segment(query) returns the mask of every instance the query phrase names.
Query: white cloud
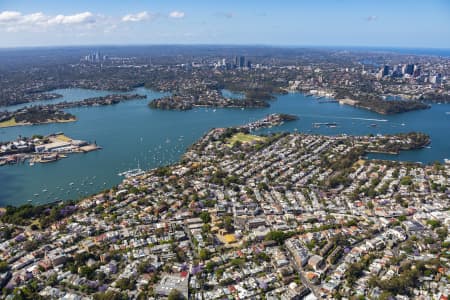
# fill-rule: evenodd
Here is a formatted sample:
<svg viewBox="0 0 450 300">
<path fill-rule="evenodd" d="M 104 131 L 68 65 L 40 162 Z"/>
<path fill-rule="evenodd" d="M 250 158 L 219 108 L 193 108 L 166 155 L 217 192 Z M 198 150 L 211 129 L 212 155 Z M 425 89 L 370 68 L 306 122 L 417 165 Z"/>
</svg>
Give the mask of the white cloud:
<svg viewBox="0 0 450 300">
<path fill-rule="evenodd" d="M 39 12 L 37 13 L 35 13 L 27 15 L 22 16 L 20 20 L 20 23 L 27 24 L 40 24 L 44 23 L 48 21 L 48 17 L 43 14 L 44 13 Z"/>
<path fill-rule="evenodd" d="M 123 22 L 137 22 L 149 20 L 152 16 L 147 12 L 145 11 L 140 12 L 135 14 L 129 14 L 125 15 L 122 19 Z"/>
<path fill-rule="evenodd" d="M 64 15 L 60 14 L 55 16 L 46 15 L 42 12 L 38 12 L 25 15 L 19 12 L 11 11 L 0 12 L 0 30 L 4 30 L 8 32 L 29 31 L 33 32 L 53 27 L 68 26 L 84 26 L 91 27 L 100 19 L 106 19 L 99 15 L 95 15 L 90 12 L 84 12 L 71 15 Z"/>
<path fill-rule="evenodd" d="M 0 23 L 3 23 L 14 22 L 20 19 L 22 15 L 20 12 L 12 11 L 4 11 L 0 13 Z"/>
<path fill-rule="evenodd" d="M 81 13 L 72 15 L 58 15 L 48 20 L 49 25 L 50 24 L 84 24 L 95 23 L 96 21 L 94 15 L 90 12 L 85 12 Z"/>
<path fill-rule="evenodd" d="M 185 17 L 185 13 L 180 11 L 172 11 L 171 13 L 170 11 L 169 17 L 172 18 L 183 18 Z"/>
<path fill-rule="evenodd" d="M 378 20 L 378 16 L 372 15 L 373 16 L 369 16 L 365 18 L 367 20 L 365 21 L 371 22 L 376 21 Z"/>
</svg>

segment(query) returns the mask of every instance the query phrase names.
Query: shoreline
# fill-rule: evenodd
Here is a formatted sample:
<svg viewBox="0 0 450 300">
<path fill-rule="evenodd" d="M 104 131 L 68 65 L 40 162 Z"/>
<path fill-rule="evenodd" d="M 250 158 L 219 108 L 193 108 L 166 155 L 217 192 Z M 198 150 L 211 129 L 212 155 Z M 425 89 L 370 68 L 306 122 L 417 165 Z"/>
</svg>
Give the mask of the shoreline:
<svg viewBox="0 0 450 300">
<path fill-rule="evenodd" d="M 186 150 L 179 160 L 170 164 L 165 165 L 155 168 L 144 170 L 145 174 L 149 174 L 153 172 L 159 168 L 169 168 L 178 165 L 183 164 L 183 160 L 186 154 L 188 153 L 203 141 L 209 138 L 218 132 L 222 134 L 227 131 L 227 129 L 235 130 L 235 133 L 243 132 L 253 123 L 249 123 L 242 126 L 235 126 L 223 128 L 212 128 L 204 135 L 194 142 L 194 144 Z M 64 200 L 59 200 L 41 204 L 27 203 L 21 204 L 17 206 L 13 205 L 1 206 L 0 204 L 0 209 L 4 209 L 8 206 L 20 207 L 26 205 L 30 205 L 34 207 L 53 205 L 61 203 L 71 202 L 78 203 L 103 191 L 99 190 L 93 193 L 82 198 L 77 200 L 72 199 Z M 392 152 L 373 149 L 374 150 L 365 149 L 363 155 L 374 153 L 397 155 L 400 154 L 400 151 L 409 151 L 423 148 L 430 143 L 429 142 L 425 144 L 427 145 L 414 146 L 408 149 L 405 147 L 397 152 L 399 153 Z M 367 135 L 360 136 L 358 135 L 354 135 L 349 137 L 355 140 L 359 140 L 370 137 Z M 398 138 L 402 137 L 402 134 L 398 134 L 396 135 L 387 135 L 382 137 L 387 138 L 392 138 L 396 137 Z M 289 133 L 304 136 L 317 136 L 311 134 L 301 133 Z M 411 164 L 411 162 L 405 161 L 396 161 L 397 163 L 402 164 Z M 257 134 L 256 137 L 262 138 L 266 137 L 265 135 Z M 115 185 L 111 186 L 106 189 L 108 190 L 112 189 Z M 269 116 L 261 120 L 263 121 L 273 115 L 269 115 Z M 423 163 L 424 166 L 432 164 L 429 163 Z M 94 150 L 99 150 L 103 147 L 98 147 Z M 321 136 L 328 136 L 326 135 L 318 135 Z M 72 152 L 75 153 L 81 153 L 79 152 Z M 123 179 L 122 182 L 127 179 Z M 85 153 L 87 152 L 81 151 Z"/>
<path fill-rule="evenodd" d="M 23 126 L 30 126 L 46 124 L 59 123 L 67 123 L 76 122 L 77 120 L 77 118 L 71 118 L 73 119 L 63 120 L 48 120 L 44 122 L 34 123 L 22 122 L 16 123 L 13 125 L 4 125 L 1 123 L 8 122 L 10 120 L 0 123 L 0 128 L 7 128 Z"/>
</svg>

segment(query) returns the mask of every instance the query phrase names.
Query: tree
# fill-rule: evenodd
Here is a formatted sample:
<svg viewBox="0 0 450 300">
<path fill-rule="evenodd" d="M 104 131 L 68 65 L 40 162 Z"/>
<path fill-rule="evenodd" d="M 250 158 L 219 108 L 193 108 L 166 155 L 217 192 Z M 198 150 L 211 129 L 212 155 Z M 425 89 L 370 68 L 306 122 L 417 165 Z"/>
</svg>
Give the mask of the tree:
<svg viewBox="0 0 450 300">
<path fill-rule="evenodd" d="M 199 258 L 202 260 L 206 260 L 208 259 L 210 255 L 209 251 L 205 249 L 201 249 L 199 253 Z"/>
<path fill-rule="evenodd" d="M 400 184 L 403 185 L 408 185 L 408 186 L 412 184 L 412 178 L 409 176 L 405 176 L 400 180 Z"/>
<path fill-rule="evenodd" d="M 201 212 L 199 217 L 200 217 L 201 220 L 202 218 L 203 223 L 209 223 L 211 221 L 211 217 L 209 213 L 205 211 L 203 212 Z"/>
<path fill-rule="evenodd" d="M 109 291 L 105 292 L 102 292 L 94 294 L 94 300 L 124 300 L 129 298 L 120 293 L 118 293 L 114 291 Z"/>
<path fill-rule="evenodd" d="M 231 216 L 226 216 L 224 219 L 224 227 L 228 232 L 232 232 L 234 229 L 233 224 L 233 220 Z"/>
<path fill-rule="evenodd" d="M 282 232 L 284 231 L 274 230 L 276 231 L 271 231 L 265 235 L 265 240 L 268 241 L 272 240 L 276 242 L 280 245 L 287 239 L 292 236 L 292 234 L 288 232 L 289 233 Z"/>
<path fill-rule="evenodd" d="M 185 298 L 182 293 L 178 290 L 176 289 L 172 289 L 168 296 L 168 300 L 184 300 Z"/>
<path fill-rule="evenodd" d="M 434 229 L 441 226 L 441 222 L 439 220 L 429 219 L 431 220 L 427 220 L 427 224 L 431 226 Z"/>
<path fill-rule="evenodd" d="M 3 273 L 9 270 L 9 266 L 7 262 L 4 261 L 0 261 L 0 273 Z"/>
<path fill-rule="evenodd" d="M 135 286 L 136 281 L 129 278 L 122 278 L 116 281 L 116 287 L 122 290 L 132 290 L 136 287 Z"/>
</svg>

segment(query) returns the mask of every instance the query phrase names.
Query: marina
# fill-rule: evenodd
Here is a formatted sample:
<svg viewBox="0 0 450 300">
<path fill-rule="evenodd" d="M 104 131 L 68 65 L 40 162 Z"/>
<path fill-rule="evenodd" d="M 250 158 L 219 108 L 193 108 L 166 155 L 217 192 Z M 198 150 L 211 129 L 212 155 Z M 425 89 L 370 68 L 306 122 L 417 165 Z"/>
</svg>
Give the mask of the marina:
<svg viewBox="0 0 450 300">
<path fill-rule="evenodd" d="M 33 167 L 35 163 L 48 163 L 57 161 L 63 158 L 67 158 L 67 154 L 76 153 L 85 153 L 101 149 L 102 148 L 95 143 L 90 143 L 80 140 L 74 140 L 66 136 L 61 132 L 44 136 L 36 135 L 30 138 L 20 137 L 16 140 L 7 142 L 0 142 L 0 166 L 3 166 L 7 164 L 22 164 L 29 160 L 29 165 Z"/>
</svg>

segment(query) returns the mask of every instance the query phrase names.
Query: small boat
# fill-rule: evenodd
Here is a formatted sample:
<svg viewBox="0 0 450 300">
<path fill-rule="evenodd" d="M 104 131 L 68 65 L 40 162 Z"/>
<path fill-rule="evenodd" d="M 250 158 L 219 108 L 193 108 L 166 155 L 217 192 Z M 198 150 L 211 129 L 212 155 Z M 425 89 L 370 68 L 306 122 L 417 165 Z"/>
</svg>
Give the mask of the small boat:
<svg viewBox="0 0 450 300">
<path fill-rule="evenodd" d="M 39 196 L 39 194 L 35 193 L 34 195 L 35 197 Z"/>
<path fill-rule="evenodd" d="M 44 192 L 44 193 L 48 191 L 47 189 L 43 189 L 42 192 Z"/>
<path fill-rule="evenodd" d="M 401 123 L 401 126 L 405 126 L 406 124 L 405 123 Z"/>
<path fill-rule="evenodd" d="M 377 124 L 373 123 L 369 125 L 371 126 L 369 127 L 377 127 Z"/>
<path fill-rule="evenodd" d="M 30 202 L 34 201 L 31 199 L 26 200 L 29 202 Z"/>
<path fill-rule="evenodd" d="M 68 184 L 71 186 L 74 185 L 74 182 L 72 182 Z"/>
<path fill-rule="evenodd" d="M 34 166 L 34 162 L 30 162 L 29 164 L 30 166 Z"/>
</svg>

